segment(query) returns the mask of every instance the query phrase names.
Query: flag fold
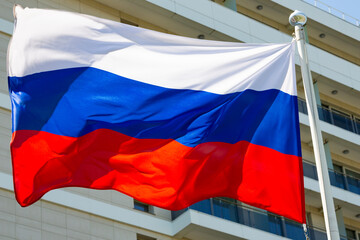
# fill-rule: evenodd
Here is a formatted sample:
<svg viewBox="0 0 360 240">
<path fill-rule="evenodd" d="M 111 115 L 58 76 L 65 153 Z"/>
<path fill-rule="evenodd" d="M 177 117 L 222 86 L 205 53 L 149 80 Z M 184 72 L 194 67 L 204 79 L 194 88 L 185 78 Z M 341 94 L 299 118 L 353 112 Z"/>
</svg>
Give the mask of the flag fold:
<svg viewBox="0 0 360 240">
<path fill-rule="evenodd" d="M 16 198 L 20 205 L 27 206 L 37 201 L 47 192 L 54 189 L 73 186 L 97 189 L 115 189 L 146 203 L 172 210 L 179 210 L 201 200 L 218 196 L 234 198 L 300 222 L 305 222 L 305 212 L 300 138 L 297 103 L 293 43 L 275 44 L 247 44 L 202 40 L 170 35 L 84 15 L 53 10 L 27 9 L 16 10 L 16 25 L 8 51 L 8 78 L 12 109 L 12 130 L 11 151 Z"/>
</svg>

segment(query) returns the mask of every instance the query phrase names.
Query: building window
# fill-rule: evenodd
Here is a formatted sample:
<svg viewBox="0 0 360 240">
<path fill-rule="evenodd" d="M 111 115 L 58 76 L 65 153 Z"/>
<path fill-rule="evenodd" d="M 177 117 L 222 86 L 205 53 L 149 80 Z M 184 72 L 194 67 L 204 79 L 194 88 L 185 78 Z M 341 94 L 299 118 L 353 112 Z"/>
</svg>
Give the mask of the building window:
<svg viewBox="0 0 360 240">
<path fill-rule="evenodd" d="M 332 116 L 334 124 L 334 125 L 350 131 L 354 132 L 354 127 L 352 123 L 351 115 L 335 109 L 333 107 L 332 110 Z"/>
<path fill-rule="evenodd" d="M 136 200 L 134 200 L 134 209 L 136 209 L 140 211 L 151 213 L 153 213 L 153 207 L 149 205 Z"/>
<path fill-rule="evenodd" d="M 346 228 L 346 230 L 347 240 L 357 240 L 356 237 L 356 232 L 353 230 Z"/>
<path fill-rule="evenodd" d="M 343 167 L 339 165 L 334 163 L 333 165 L 334 171 L 338 172 L 339 173 L 343 173 Z"/>
<path fill-rule="evenodd" d="M 312 216 L 310 212 L 306 212 L 306 221 L 308 225 L 309 226 L 313 226 Z"/>
<path fill-rule="evenodd" d="M 359 179 L 360 181 L 360 173 L 350 170 L 346 168 L 345 171 L 346 175 L 356 179 Z"/>
<path fill-rule="evenodd" d="M 137 240 L 156 240 L 156 238 L 154 238 L 140 234 L 137 234 Z"/>
<path fill-rule="evenodd" d="M 354 122 L 356 130 L 356 133 L 360 134 L 360 118 L 358 117 L 354 117 Z"/>
</svg>

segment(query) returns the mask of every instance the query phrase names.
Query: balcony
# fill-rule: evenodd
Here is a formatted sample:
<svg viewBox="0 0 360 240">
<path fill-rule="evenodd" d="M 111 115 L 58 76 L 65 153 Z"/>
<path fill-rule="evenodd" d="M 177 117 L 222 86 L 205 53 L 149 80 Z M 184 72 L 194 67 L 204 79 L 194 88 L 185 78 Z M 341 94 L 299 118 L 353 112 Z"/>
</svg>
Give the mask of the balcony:
<svg viewBox="0 0 360 240">
<path fill-rule="evenodd" d="M 321 106 L 318 106 L 319 119 L 326 122 L 341 128 L 352 132 L 360 135 L 360 120 L 355 118 L 353 119 L 348 116 L 347 115 L 335 110 L 327 109 Z M 298 98 L 298 104 L 299 112 L 306 114 L 308 114 L 305 100 Z"/>
<path fill-rule="evenodd" d="M 329 170 L 329 174 L 330 180 L 331 185 L 360 195 L 360 179 L 355 178 L 350 176 L 345 175 L 347 174 L 337 172 L 332 170 Z M 318 180 L 317 172 L 316 170 L 316 166 L 310 163 L 303 161 L 303 168 L 304 176 L 317 180 Z"/>
<path fill-rule="evenodd" d="M 195 210 L 214 216 L 234 222 L 271 233 L 288 238 L 296 240 L 304 240 L 305 238 L 302 225 L 296 222 L 289 220 L 277 215 L 258 209 L 246 206 L 232 199 L 215 198 L 204 200 L 193 205 L 188 208 L 178 211 L 172 211 L 172 219 L 174 220 L 189 209 Z M 322 230 L 309 227 L 309 235 L 311 240 L 326 240 L 327 238 L 326 233 Z M 344 240 L 347 239 L 343 237 L 340 239 Z"/>
<path fill-rule="evenodd" d="M 360 27 L 360 20 L 341 11 L 326 4 L 321 1 L 317 0 L 302 0 L 302 1 L 312 5 L 335 16 L 339 18 L 358 27 Z"/>
<path fill-rule="evenodd" d="M 266 211 L 251 207 L 238 202 L 232 199 L 222 198 L 214 198 L 202 201 L 182 210 L 172 212 L 172 219 L 174 220 L 189 209 L 196 210 L 200 212 L 224 219 L 250 227 L 280 236 L 296 240 L 303 240 L 305 239 L 302 225 L 298 223 L 280 216 L 270 213 Z M 329 170 L 331 185 L 360 195 L 360 179 L 355 178 L 335 171 Z M 315 165 L 304 161 L 303 164 L 304 176 L 305 176 L 318 181 L 318 178 Z M 324 230 L 315 228 L 311 226 L 308 228 L 310 239 L 315 240 L 325 240 L 328 239 Z M 346 237 L 341 236 L 341 240 L 346 240 Z"/>
</svg>

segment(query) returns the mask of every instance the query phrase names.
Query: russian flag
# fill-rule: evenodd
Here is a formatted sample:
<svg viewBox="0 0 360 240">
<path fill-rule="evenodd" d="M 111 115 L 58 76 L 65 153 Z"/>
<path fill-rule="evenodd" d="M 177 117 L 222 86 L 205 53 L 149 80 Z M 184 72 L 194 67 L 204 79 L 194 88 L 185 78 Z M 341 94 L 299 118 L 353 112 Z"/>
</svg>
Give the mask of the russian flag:
<svg viewBox="0 0 360 240">
<path fill-rule="evenodd" d="M 9 88 L 12 105 L 12 130 L 11 151 L 16 198 L 21 206 L 27 206 L 35 202 L 52 189 L 75 186 L 97 189 L 115 189 L 145 203 L 172 210 L 182 209 L 201 200 L 217 196 L 230 197 L 284 216 L 302 223 L 305 222 L 305 210 L 301 153 L 294 64 L 294 44 L 250 44 L 210 41 L 180 37 L 126 25 L 120 23 L 84 15 L 53 10 L 25 9 L 16 6 L 16 21 L 14 33 L 8 51 Z"/>
</svg>

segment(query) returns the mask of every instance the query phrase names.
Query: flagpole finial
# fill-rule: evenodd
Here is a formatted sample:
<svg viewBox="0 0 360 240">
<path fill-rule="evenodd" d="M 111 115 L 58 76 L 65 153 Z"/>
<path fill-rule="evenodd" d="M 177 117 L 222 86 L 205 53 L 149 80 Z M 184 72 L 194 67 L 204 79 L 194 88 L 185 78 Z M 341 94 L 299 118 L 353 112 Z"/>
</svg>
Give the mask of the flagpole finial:
<svg viewBox="0 0 360 240">
<path fill-rule="evenodd" d="M 289 16 L 289 23 L 293 26 L 301 26 L 301 27 L 305 25 L 307 21 L 307 17 L 306 16 L 303 12 L 296 10 Z"/>
<path fill-rule="evenodd" d="M 323 142 L 320 125 L 319 115 L 317 109 L 317 105 L 313 85 L 312 77 L 309 65 L 308 53 L 307 55 L 303 26 L 306 24 L 307 18 L 305 14 L 296 10 L 289 16 L 289 23 L 295 27 L 295 34 L 298 50 L 302 76 L 308 112 L 309 122 L 311 133 L 314 153 L 319 183 L 320 192 L 324 214 L 325 225 L 327 234 L 327 239 L 332 240 L 340 240 L 340 236 L 336 216 L 330 181 Z"/>
</svg>

